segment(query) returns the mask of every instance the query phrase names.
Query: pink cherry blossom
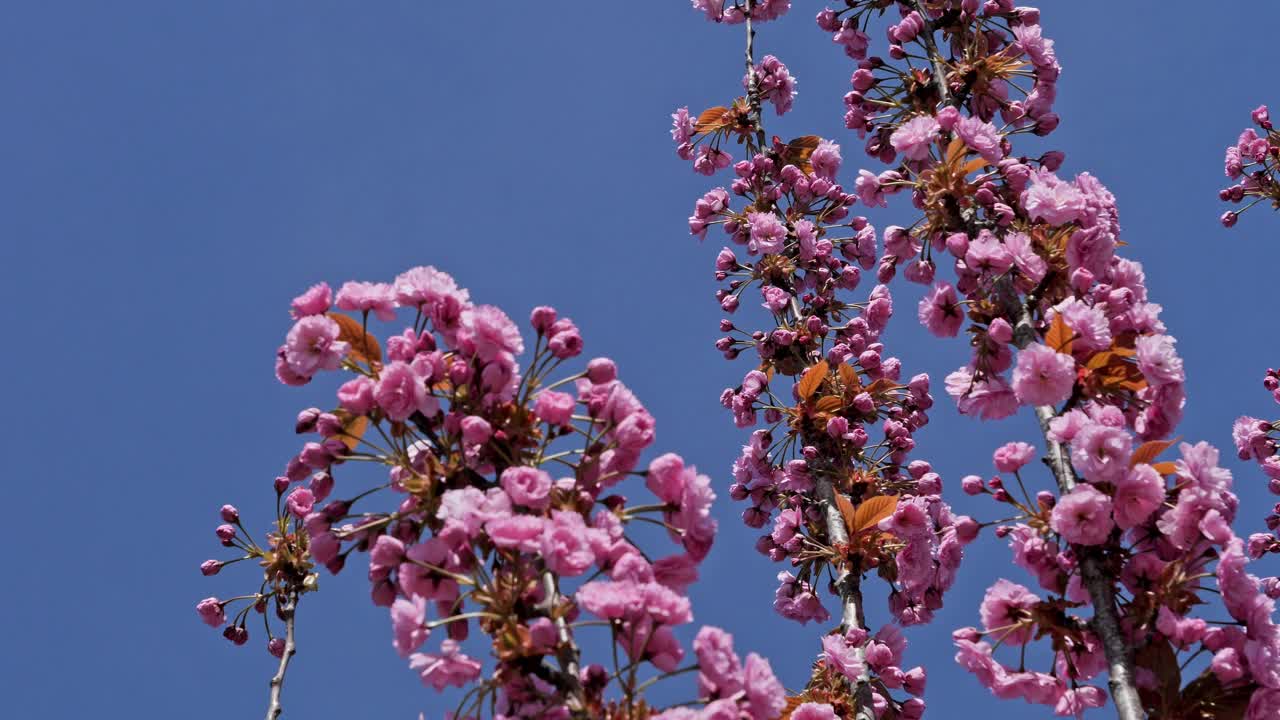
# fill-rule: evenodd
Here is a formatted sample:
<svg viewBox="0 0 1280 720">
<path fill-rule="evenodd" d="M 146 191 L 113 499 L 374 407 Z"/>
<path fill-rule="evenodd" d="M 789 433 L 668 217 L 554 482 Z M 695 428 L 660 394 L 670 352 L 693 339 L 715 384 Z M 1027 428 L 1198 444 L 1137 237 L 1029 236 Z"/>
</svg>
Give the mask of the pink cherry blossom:
<svg viewBox="0 0 1280 720">
<path fill-rule="evenodd" d="M 790 716 L 791 720 L 839 720 L 833 708 L 830 704 L 806 702 L 800 704 L 792 711 Z"/>
<path fill-rule="evenodd" d="M 1156 470 L 1146 463 L 1135 465 L 1116 482 L 1116 491 L 1113 499 L 1116 524 L 1123 530 L 1127 530 L 1144 522 L 1161 506 L 1165 499 L 1166 490 L 1165 483 Z"/>
<path fill-rule="evenodd" d="M 1042 344 L 1034 343 L 1019 351 L 1012 377 L 1013 391 L 1019 402 L 1025 405 L 1056 405 L 1064 401 L 1070 396 L 1075 380 L 1075 362 L 1070 356 L 1060 353 Z"/>
<path fill-rule="evenodd" d="M 891 145 L 908 160 L 919 161 L 929 156 L 931 143 L 938 137 L 940 127 L 936 119 L 927 115 L 917 115 L 900 125 L 892 134 L 890 138 Z"/>
<path fill-rule="evenodd" d="M 993 461 L 997 471 L 1010 473 L 1016 472 L 1032 460 L 1036 454 L 1036 447 L 1024 442 L 1011 442 L 997 449 L 993 454 Z"/>
<path fill-rule="evenodd" d="M 294 319 L 315 315 L 322 315 L 329 310 L 332 300 L 332 291 L 327 283 L 322 282 L 311 286 L 302 294 L 294 298 L 291 303 L 291 314 Z"/>
<path fill-rule="evenodd" d="M 345 283 L 339 290 L 336 296 L 336 304 L 339 309 L 355 312 L 372 312 L 380 320 L 386 322 L 395 319 L 396 293 L 390 284 L 349 281 Z"/>
<path fill-rule="evenodd" d="M 423 684 L 440 691 L 449 686 L 461 687 L 475 680 L 480 674 L 481 664 L 461 652 L 458 643 L 451 639 L 445 639 L 442 644 L 439 654 L 413 653 L 410 657 L 410 667 L 420 674 Z"/>
<path fill-rule="evenodd" d="M 501 486 L 508 496 L 515 504 L 538 510 L 545 508 L 548 504 L 552 483 L 551 476 L 541 469 L 524 466 L 515 466 L 505 469 L 500 477 Z"/>
<path fill-rule="evenodd" d="M 1054 507 L 1051 517 L 1051 528 L 1069 542 L 1084 545 L 1098 545 L 1104 543 L 1115 525 L 1111 517 L 1112 505 L 1110 498 L 1091 486 L 1082 484 L 1063 496 Z"/>
<path fill-rule="evenodd" d="M 390 611 L 393 630 L 393 645 L 402 658 L 407 658 L 427 640 L 430 632 L 425 626 L 426 608 L 426 599 L 419 595 L 411 599 L 397 598 L 392 605 Z"/>
<path fill-rule="evenodd" d="M 985 630 L 997 641 L 1018 645 L 1027 644 L 1035 627 L 1030 611 L 1040 602 L 1040 598 L 1025 587 L 1001 578 L 988 589 L 980 608 L 980 613 Z"/>
<path fill-rule="evenodd" d="M 341 330 L 335 321 L 322 315 L 313 315 L 300 318 L 290 330 L 286 338 L 284 357 L 288 367 L 295 374 L 302 377 L 310 377 L 323 370 L 336 370 L 349 349 L 348 343 L 338 340 Z"/>
</svg>

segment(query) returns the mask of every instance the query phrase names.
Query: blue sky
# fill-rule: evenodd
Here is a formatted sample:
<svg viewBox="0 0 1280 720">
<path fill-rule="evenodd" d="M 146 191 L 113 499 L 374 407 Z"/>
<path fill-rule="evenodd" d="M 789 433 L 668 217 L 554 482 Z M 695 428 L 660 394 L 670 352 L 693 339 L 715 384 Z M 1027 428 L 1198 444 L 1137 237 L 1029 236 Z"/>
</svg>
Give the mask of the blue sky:
<svg viewBox="0 0 1280 720">
<path fill-rule="evenodd" d="M 5 715 L 247 717 L 262 711 L 272 662 L 258 640 L 238 650 L 196 620 L 194 601 L 247 583 L 244 573 L 201 579 L 196 565 L 215 552 L 216 507 L 234 501 L 249 518 L 266 518 L 272 478 L 295 448 L 292 416 L 325 396 L 283 387 L 271 375 L 272 354 L 287 328 L 287 301 L 315 280 L 386 280 L 413 264 L 433 264 L 453 273 L 478 299 L 523 317 L 536 304 L 553 304 L 581 325 L 589 354 L 609 354 L 658 419 L 658 449 L 679 451 L 716 480 L 722 531 L 694 596 L 697 618 L 734 631 L 740 650 L 766 653 L 788 686 L 802 683 L 821 632 L 776 618 L 769 609 L 777 567 L 758 555 L 726 492 L 729 465 L 744 438 L 716 400 L 745 370 L 715 353 L 714 238 L 701 247 L 686 235 L 685 218 L 708 183 L 675 157 L 666 132 L 673 107 L 720 105 L 740 91 L 742 31 L 708 24 L 681 0 L 577 3 L 138 2 L 58 2 L 13 4 L 0 31 L 0 265 L 9 349 L 0 360 L 6 384 L 4 471 L 10 545 L 3 571 Z M 1142 3 L 1073 3 L 1045 2 L 1043 21 L 1064 66 L 1057 108 L 1064 122 L 1050 144 L 1067 152 L 1066 172 L 1092 171 L 1117 194 L 1128 255 L 1140 260 L 1187 363 L 1189 406 L 1181 434 L 1226 446 L 1237 414 L 1275 415 L 1259 379 L 1275 357 L 1273 244 L 1280 222 L 1256 210 L 1229 233 L 1218 226 L 1222 152 L 1274 84 L 1273 58 L 1243 30 L 1280 24 L 1280 6 L 1259 2 L 1224 12 Z M 332 579 L 302 608 L 299 659 L 290 676 L 285 706 L 291 717 L 439 718 L 444 709 L 394 654 L 385 611 L 372 607 L 358 572 Z M 819 4 L 798 0 L 792 14 L 761 29 L 759 49 L 780 56 L 800 81 L 796 110 L 768 128 L 781 135 L 821 134 L 845 143 L 846 174 L 866 163 L 840 122 L 850 63 L 812 24 Z M 975 623 L 977 602 L 1009 554 L 988 536 L 975 545 L 935 624 L 911 633 L 910 661 L 929 665 L 933 718 L 1001 711 L 1008 717 L 1049 717 L 1046 709 L 999 703 L 951 662 L 950 628 Z M 959 510 L 988 519 L 993 508 L 955 493 L 962 474 L 991 471 L 990 451 L 1007 439 L 1035 440 L 1029 418 L 984 425 L 957 417 L 944 400 L 920 438 L 921 455 L 936 463 Z M 899 312 L 887 339 L 909 373 L 928 371 L 937 381 L 965 360 L 963 343 L 928 339 L 912 317 L 920 288 L 896 284 Z M 1239 532 L 1253 531 L 1272 501 L 1259 474 L 1229 455 L 1243 502 Z M 898 205 L 872 216 L 879 226 L 910 216 Z M 871 591 L 872 619 L 882 615 L 883 593 Z"/>
</svg>

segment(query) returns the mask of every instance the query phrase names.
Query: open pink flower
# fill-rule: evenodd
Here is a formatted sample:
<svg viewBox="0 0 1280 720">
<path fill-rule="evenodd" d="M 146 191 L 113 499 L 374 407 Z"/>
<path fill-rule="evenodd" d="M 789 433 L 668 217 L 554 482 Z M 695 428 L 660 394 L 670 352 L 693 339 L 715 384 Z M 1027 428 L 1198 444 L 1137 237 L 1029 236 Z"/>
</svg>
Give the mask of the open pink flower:
<svg viewBox="0 0 1280 720">
<path fill-rule="evenodd" d="M 918 308 L 918 317 L 921 324 L 934 335 L 940 337 L 955 337 L 965 320 L 964 306 L 960 302 L 953 286 L 945 282 L 939 282 L 920 302 Z"/>
<path fill-rule="evenodd" d="M 407 658 L 425 642 L 431 632 L 425 627 L 426 607 L 426 599 L 420 596 L 416 596 L 411 599 L 397 598 L 393 603 L 390 609 L 393 632 L 393 646 L 402 658 Z"/>
<path fill-rule="evenodd" d="M 505 353 L 517 355 L 523 352 L 523 342 L 518 327 L 501 309 L 490 305 L 481 305 L 468 308 L 461 313 L 461 328 L 458 335 L 459 345 L 483 360 L 490 361 Z"/>
<path fill-rule="evenodd" d="M 1036 447 L 1024 442 L 1011 442 L 997 449 L 993 454 L 993 463 L 998 471 L 1009 473 L 1015 472 L 1035 458 Z"/>
<path fill-rule="evenodd" d="M 940 127 L 936 119 L 928 115 L 917 115 L 900 125 L 890 136 L 890 145 L 907 160 L 916 161 L 924 160 L 929 155 L 931 143 L 938 137 Z"/>
<path fill-rule="evenodd" d="M 423 684 L 440 691 L 449 686 L 461 687 L 480 677 L 481 663 L 463 654 L 458 643 L 450 638 L 442 642 L 440 654 L 415 653 L 410 656 L 410 667 L 420 674 Z"/>
<path fill-rule="evenodd" d="M 541 540 L 541 552 L 548 569 L 562 576 L 573 577 L 581 575 L 587 571 L 595 561 L 589 537 L 589 531 L 580 515 L 576 512 L 559 510 L 552 513 L 552 520 L 547 525 Z"/>
<path fill-rule="evenodd" d="M 548 504 L 552 482 L 551 476 L 541 469 L 525 466 L 513 466 L 504 470 L 500 477 L 500 482 L 503 489 L 514 503 L 537 510 L 545 508 Z"/>
<path fill-rule="evenodd" d="M 349 281 L 340 288 L 336 297 L 336 304 L 339 309 L 356 312 L 372 312 L 380 320 L 386 322 L 394 320 L 395 316 L 396 296 L 395 290 L 390 284 Z"/>
<path fill-rule="evenodd" d="M 338 368 L 341 361 L 349 349 L 348 343 L 338 340 L 340 328 L 335 321 L 323 315 L 313 315 L 300 318 L 290 330 L 286 338 L 284 354 L 285 361 L 292 372 L 302 377 L 310 377 L 323 370 L 333 370 Z"/>
<path fill-rule="evenodd" d="M 1146 521 L 1165 500 L 1166 490 L 1165 482 L 1154 468 L 1150 465 L 1143 463 L 1135 466 L 1131 469 L 1116 482 L 1116 491 L 1113 499 L 1115 519 L 1118 526 L 1123 530 L 1127 530 Z"/>
<path fill-rule="evenodd" d="M 1001 578 L 988 589 L 980 607 L 980 613 L 984 628 L 997 641 L 1017 645 L 1025 644 L 1031 637 L 1034 627 L 1030 611 L 1041 599 L 1026 587 Z"/>
<path fill-rule="evenodd" d="M 1075 362 L 1072 357 L 1058 352 L 1044 345 L 1038 343 L 1029 345 L 1019 352 L 1012 378 L 1012 388 L 1019 402 L 1025 405 L 1056 405 L 1064 401 L 1070 396 L 1075 380 Z"/>
<path fill-rule="evenodd" d="M 1052 511 L 1051 520 L 1051 528 L 1069 542 L 1082 545 L 1098 545 L 1105 542 L 1115 525 L 1112 519 L 1112 503 L 1110 498 L 1090 485 L 1081 484 L 1060 499 Z"/>
<path fill-rule="evenodd" d="M 734 652 L 732 635 L 719 628 L 705 625 L 698 633 L 693 642 L 693 648 L 698 660 L 699 674 L 698 680 L 700 693 L 706 696 L 727 697 L 734 695 L 742 688 L 743 674 L 738 657 Z"/>
</svg>

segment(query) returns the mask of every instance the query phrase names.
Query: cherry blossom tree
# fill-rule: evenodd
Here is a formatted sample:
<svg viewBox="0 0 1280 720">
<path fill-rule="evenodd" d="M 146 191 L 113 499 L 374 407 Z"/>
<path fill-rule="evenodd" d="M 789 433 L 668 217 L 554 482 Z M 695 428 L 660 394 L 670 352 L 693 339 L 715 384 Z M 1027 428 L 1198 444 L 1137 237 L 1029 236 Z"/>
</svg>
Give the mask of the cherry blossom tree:
<svg viewBox="0 0 1280 720">
<path fill-rule="evenodd" d="M 345 374 L 331 410 L 309 407 L 298 414 L 295 431 L 310 438 L 274 480 L 275 510 L 268 534 L 260 541 L 247 531 L 235 506 L 223 506 L 216 536 L 236 557 L 202 563 L 204 575 L 218 575 L 227 565 L 250 560 L 263 569 L 251 592 L 222 599 L 210 596 L 196 606 L 201 618 L 239 646 L 260 630 L 280 665 L 270 684 L 268 719 L 282 714 L 281 690 L 295 648 L 295 625 L 299 604 L 318 587 L 319 567 L 337 576 L 355 555 L 366 554 L 372 603 L 388 608 L 394 648 L 429 688 L 467 687 L 451 717 L 644 718 L 657 711 L 644 691 L 665 678 L 698 671 L 699 700 L 714 717 L 776 718 L 786 700 L 767 660 L 753 653 L 740 659 L 731 636 L 714 626 L 700 629 L 690 658 L 671 630 L 693 620 L 687 591 L 715 538 L 711 480 L 668 452 L 638 470 L 641 453 L 653 443 L 655 420 L 619 379 L 614 362 L 598 357 L 573 373 L 563 370 L 585 347 L 576 325 L 547 306 L 533 309 L 531 350 L 518 326 L 497 306 L 474 304 L 449 275 L 432 267 L 417 267 L 387 283 L 347 282 L 335 294 L 322 282 L 292 301 L 293 324 L 277 353 L 276 376 L 287 385 L 304 386 L 326 371 Z M 603 658 L 583 657 L 579 635 L 599 632 L 612 651 Z M 473 627 L 488 637 L 488 662 L 464 651 Z M 654 500 L 635 506 L 617 491 L 642 482 Z M 634 528 L 655 524 L 669 540 L 640 544 Z M 348 467 L 378 465 L 386 473 L 371 487 Z M 412 322 L 379 339 L 369 322 L 393 323 L 411 314 Z"/>
<path fill-rule="evenodd" d="M 729 178 L 696 201 L 688 229 L 699 239 L 723 233 L 728 245 L 714 259 L 723 357 L 747 366 L 719 398 L 745 440 L 726 486 L 746 525 L 763 531 L 753 549 L 782 564 L 772 609 L 814 631 L 811 677 L 788 695 L 760 654 L 740 655 L 726 631 L 703 626 L 688 651 L 672 631 L 694 620 L 688 592 L 716 536 L 714 481 L 671 453 L 652 458 L 655 421 L 606 357 L 580 363 L 585 344 L 574 323 L 546 306 L 531 311 L 528 335 L 498 307 L 480 304 L 436 267 L 414 267 L 389 282 L 318 283 L 297 297 L 274 371 L 283 384 L 302 387 L 336 374 L 332 399 L 300 411 L 294 428 L 304 441 L 273 482 L 274 505 L 265 535 L 251 533 L 236 506 L 222 506 L 216 538 L 232 554 L 200 565 L 207 577 L 255 564 L 245 592 L 200 600 L 198 616 L 238 646 L 258 635 L 279 663 L 269 685 L 267 720 L 281 716 L 285 678 L 298 646 L 298 615 L 324 574 L 341 575 L 351 559 L 367 564 L 371 602 L 389 612 L 392 647 L 433 690 L 462 689 L 451 718 L 594 718 L 684 720 L 913 720 L 924 716 L 927 673 L 941 663 L 909 653 L 902 628 L 932 623 L 965 560 L 965 548 L 985 530 L 1009 547 L 1015 577 L 995 579 L 976 613 L 976 625 L 952 630 L 957 664 L 998 697 L 1046 706 L 1063 717 L 1110 705 L 1122 719 L 1280 718 L 1280 634 L 1273 617 L 1280 581 L 1249 574 L 1249 562 L 1280 550 L 1280 508 L 1262 519 L 1269 531 L 1238 537 L 1233 479 L 1213 445 L 1172 438 L 1183 415 L 1185 371 L 1138 262 L 1123 257 L 1118 208 L 1110 191 L 1089 172 L 1066 175 L 1062 151 L 1025 155 L 1021 135 L 1049 136 L 1061 122 L 1053 110 L 1060 67 L 1037 10 L 1002 0 L 844 0 L 817 13 L 816 24 L 851 64 L 842 138 L 771 136 L 764 119 L 793 109 L 798 85 L 781 56 L 756 52 L 759 29 L 793 16 L 791 0 L 691 0 L 712 24 L 743 32 L 743 77 L 699 112 L 677 109 L 671 132 L 678 156 L 707 178 Z M 965 335 L 968 347 L 942 386 L 959 413 L 984 422 L 1030 413 L 1040 433 L 992 448 L 995 476 L 943 481 L 915 440 L 935 403 L 931 380 L 885 344 L 899 270 L 919 322 L 942 341 Z M 1264 106 L 1227 156 L 1226 202 L 1277 200 L 1277 137 Z M 1254 459 L 1280 495 L 1280 423 L 1242 416 L 1232 433 L 1241 458 Z M 686 673 L 697 677 L 695 693 L 676 705 L 656 702 L 649 688 Z M 947 501 L 961 492 L 993 502 L 990 521 L 956 514 Z M 855 207 L 886 207 L 902 204 L 903 223 L 876 230 Z M 841 147 L 857 137 L 874 167 L 851 172 Z M 870 604 L 883 604 L 888 623 L 869 625 Z M 1280 403 L 1280 373 L 1269 371 L 1265 384 Z M 652 499 L 631 503 L 641 484 Z"/>
<path fill-rule="evenodd" d="M 715 24 L 746 26 L 746 97 L 695 114 L 682 107 L 672 118 L 677 154 L 709 177 L 733 168 L 730 186 L 713 189 L 695 204 L 690 231 L 700 239 L 718 225 L 732 244 L 716 257 L 717 299 L 728 314 L 758 292 L 769 318 L 760 330 L 724 319 L 719 349 L 731 360 L 750 350 L 754 367 L 721 397 L 739 427 L 757 429 L 736 465 L 732 497 L 751 502 L 743 521 L 773 530 L 756 548 L 801 569 L 797 577 L 784 572 L 775 609 L 801 622 L 826 619 L 813 580 L 825 573 L 844 607 L 840 629 L 826 636 L 812 678 L 796 700 L 817 702 L 842 717 L 918 717 L 921 710 L 894 653 L 884 653 L 862 620 L 863 586 L 873 572 L 887 583 L 889 608 L 899 625 L 927 622 L 954 576 L 965 544 L 984 526 L 1009 543 L 1015 564 L 1036 580 L 1038 591 L 1004 578 L 992 585 L 980 609 L 981 627 L 955 630 L 956 660 L 999 697 L 1052 706 L 1057 715 L 1072 716 L 1107 703 L 1107 693 L 1089 681 L 1106 677 L 1118 717 L 1275 717 L 1279 644 L 1268 587 L 1246 572 L 1245 544 L 1231 529 L 1238 505 L 1217 450 L 1205 442 L 1179 444 L 1177 459 L 1163 459 L 1183 412 L 1185 374 L 1174 343 L 1147 292 L 1141 265 L 1118 254 L 1120 228 L 1114 196 L 1088 172 L 1062 178 L 1063 152 L 1019 155 L 1014 143 L 1020 135 L 1049 135 L 1061 121 L 1052 110 L 1060 68 L 1037 11 L 1002 1 L 849 0 L 819 13 L 816 21 L 853 62 L 844 123 L 887 170 L 859 170 L 848 193 L 840 182 L 838 138 L 769 139 L 763 127 L 762 103 L 783 114 L 794 103 L 796 82 L 776 56 L 754 61 L 755 26 L 784 14 L 790 2 L 693 2 Z M 1027 409 L 1039 421 L 1042 449 L 1015 438 L 992 454 L 998 477 L 964 477 L 961 490 L 1005 506 L 991 524 L 953 516 L 938 494 L 943 485 L 926 462 L 907 458 L 931 401 L 927 376 L 904 381 L 903 361 L 889 356 L 879 337 L 894 308 L 888 287 L 900 269 L 907 282 L 925 286 L 916 311 L 921 324 L 941 339 L 966 331 L 971 359 L 944 380 L 960 414 L 993 421 Z M 849 209 L 857 202 L 876 207 L 905 192 L 917 216 L 880 234 Z M 1044 642 L 1050 662 L 1038 669 L 1027 667 L 1027 646 Z M 1030 463 L 1039 454 L 1051 488 L 1035 492 Z M 1213 663 L 1184 683 L 1181 670 L 1204 653 Z M 1271 157 L 1252 135 L 1248 156 L 1266 167 Z M 878 284 L 865 296 L 848 297 L 872 269 Z M 886 35 L 884 55 L 874 54 L 872 35 Z M 1269 186 L 1258 180 L 1248 189 L 1261 197 Z M 939 276 L 949 263 L 954 280 Z"/>
</svg>

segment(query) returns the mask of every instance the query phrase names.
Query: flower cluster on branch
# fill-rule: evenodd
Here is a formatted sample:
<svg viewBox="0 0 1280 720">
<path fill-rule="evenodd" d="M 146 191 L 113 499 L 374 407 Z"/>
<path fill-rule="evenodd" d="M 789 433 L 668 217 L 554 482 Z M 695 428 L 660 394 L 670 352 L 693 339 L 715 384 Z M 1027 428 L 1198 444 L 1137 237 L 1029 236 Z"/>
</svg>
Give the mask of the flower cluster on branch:
<svg viewBox="0 0 1280 720">
<path fill-rule="evenodd" d="M 201 568 L 209 576 L 231 562 L 254 560 L 265 570 L 257 592 L 227 599 L 207 598 L 196 607 L 203 619 L 240 645 L 248 638 L 250 617 L 274 606 L 279 616 L 316 587 L 316 566 L 338 575 L 355 554 L 366 554 L 372 603 L 389 608 L 394 648 L 430 688 L 467 687 L 453 717 L 556 718 L 645 718 L 657 710 L 643 692 L 657 680 L 695 670 L 672 630 L 694 619 L 687 593 L 716 535 L 710 480 L 674 454 L 661 455 L 639 470 L 641 454 L 654 443 L 655 420 L 620 379 L 613 361 L 599 357 L 573 373 L 562 369 L 584 350 L 577 326 L 548 307 L 536 307 L 529 318 L 535 337 L 527 364 L 518 364 L 527 344 L 519 327 L 498 307 L 474 304 L 449 274 L 419 266 L 386 283 L 347 282 L 334 294 L 326 284 L 316 285 L 292 302 L 295 321 L 277 355 L 276 376 L 287 385 L 306 385 L 325 371 L 345 374 L 331 409 L 307 408 L 297 416 L 296 431 L 309 438 L 274 482 L 278 509 L 265 545 L 257 544 L 228 505 L 217 537 L 243 554 L 228 561 L 209 560 Z M 766 660 L 753 654 L 740 664 L 729 634 L 708 626 L 693 645 L 704 674 L 702 701 L 761 719 L 775 717 L 785 698 Z M 581 659 L 578 634 L 604 632 L 613 648 L 610 662 Z M 347 495 L 346 469 L 363 463 L 383 468 L 382 482 Z M 406 315 L 413 321 L 380 339 L 369 329 L 371 318 L 389 324 Z M 486 635 L 490 663 L 469 654 L 473 628 Z M 287 662 L 284 646 L 267 621 L 268 648 Z M 654 501 L 640 506 L 627 499 L 642 483 Z M 664 535 L 642 544 L 639 531 L 648 524 Z"/>
<path fill-rule="evenodd" d="M 1060 124 L 1053 107 L 1061 69 L 1036 11 L 1004 0 L 849 0 L 818 13 L 817 24 L 855 61 L 844 124 L 862 140 L 866 155 L 890 167 L 879 172 L 860 170 L 847 194 L 838 177 L 841 156 L 835 141 L 809 136 L 766 144 L 759 111 L 762 82 L 748 81 L 748 96 L 702 112 L 680 131 L 688 110 L 677 111 L 677 140 L 735 139 L 745 150 L 730 187 L 714 189 L 697 202 L 689 227 L 698 238 L 717 224 L 742 251 L 725 248 L 715 260 L 721 308 L 731 313 L 758 287 L 772 325 L 756 331 L 724 319 L 718 348 L 731 358 L 751 349 L 760 364 L 722 398 L 741 428 L 763 423 L 734 467 L 733 498 L 751 501 L 744 520 L 755 527 L 778 515 L 757 548 L 799 569 L 784 575 L 775 609 L 799 620 L 827 620 L 814 571 L 827 568 L 846 613 L 840 631 L 830 636 L 800 701 L 819 701 L 843 716 L 915 717 L 923 706 L 895 698 L 896 674 L 867 668 L 861 585 L 871 570 L 890 583 L 889 609 L 902 625 L 926 621 L 954 576 L 963 544 L 991 525 L 1039 590 L 1001 578 L 981 606 L 982 627 L 956 630 L 957 661 L 1001 698 L 1021 698 L 1069 717 L 1105 704 L 1108 695 L 1091 681 L 1106 676 L 1120 717 L 1270 717 L 1279 685 L 1273 670 L 1280 643 L 1263 586 L 1244 571 L 1244 543 L 1232 530 L 1238 503 L 1216 449 L 1206 443 L 1181 443 L 1176 460 L 1163 458 L 1185 406 L 1183 365 L 1137 262 L 1123 257 L 1116 198 L 1089 172 L 1063 177 L 1064 153 L 1019 154 L 1018 135 L 1050 135 Z M 931 401 L 923 375 L 901 385 L 901 362 L 887 355 L 880 336 L 893 307 L 887 286 L 900 271 L 907 281 L 928 287 L 916 309 L 921 324 L 937 337 L 967 336 L 971 359 L 944 382 L 960 414 L 994 421 L 1027 409 L 1042 428 L 1048 489 L 1037 489 L 1025 466 L 1039 453 L 1030 443 L 1012 442 L 995 451 L 996 477 L 966 476 L 960 488 L 1004 506 L 991 524 L 954 517 L 940 497 L 941 483 L 926 463 L 906 459 Z M 908 194 L 918 218 L 880 234 L 849 210 L 856 202 L 881 207 L 897 194 Z M 1268 141 L 1249 131 L 1235 153 L 1268 168 Z M 842 299 L 873 268 L 877 285 L 862 303 Z M 1036 642 L 1049 646 L 1049 665 L 1028 668 L 1026 647 Z M 1184 684 L 1180 671 L 1204 653 L 1214 661 Z M 882 55 L 874 54 L 873 23 L 880 22 L 888 42 Z M 748 20 L 748 74 L 760 72 L 751 59 L 754 31 Z M 842 663 L 841 642 L 861 650 L 851 663 Z M 845 683 L 830 683 L 831 674 L 853 665 Z M 749 19 L 754 2 L 733 5 Z M 1254 119 L 1270 134 L 1264 109 Z M 1255 170 L 1249 191 L 1265 186 Z"/>
</svg>

